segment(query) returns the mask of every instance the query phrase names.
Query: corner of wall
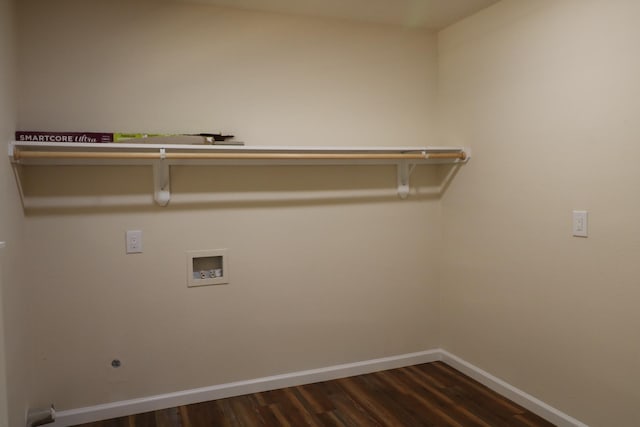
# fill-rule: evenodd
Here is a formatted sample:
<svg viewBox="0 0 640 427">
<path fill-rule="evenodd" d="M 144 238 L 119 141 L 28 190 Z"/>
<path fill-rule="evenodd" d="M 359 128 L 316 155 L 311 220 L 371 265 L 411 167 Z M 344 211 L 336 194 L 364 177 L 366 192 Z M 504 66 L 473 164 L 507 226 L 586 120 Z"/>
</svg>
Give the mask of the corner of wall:
<svg viewBox="0 0 640 427">
<path fill-rule="evenodd" d="M 23 213 L 12 170 L 6 152 L 8 141 L 13 139 L 17 118 L 15 85 L 17 77 L 15 53 L 16 36 L 15 27 L 15 10 L 17 5 L 15 0 L 0 0 L 0 146 L 2 150 L 0 154 L 0 241 L 5 242 L 4 248 L 0 248 L 0 421 L 1 427 L 24 425 L 27 405 L 25 390 L 29 380 L 28 357 L 25 349 L 27 324 L 24 318 L 25 311 L 22 296 L 23 289 L 21 278 L 20 254 L 22 242 Z"/>
</svg>

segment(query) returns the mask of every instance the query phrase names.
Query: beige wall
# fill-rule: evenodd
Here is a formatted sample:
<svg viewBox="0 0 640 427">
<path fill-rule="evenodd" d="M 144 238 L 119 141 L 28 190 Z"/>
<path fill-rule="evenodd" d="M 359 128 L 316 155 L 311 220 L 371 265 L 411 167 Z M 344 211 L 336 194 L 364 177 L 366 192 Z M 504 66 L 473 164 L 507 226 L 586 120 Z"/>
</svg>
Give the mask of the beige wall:
<svg viewBox="0 0 640 427">
<path fill-rule="evenodd" d="M 443 201 L 445 243 L 442 285 L 442 341 L 443 347 L 592 426 L 639 426 L 640 377 L 638 327 L 639 322 L 640 228 L 638 224 L 640 168 L 633 164 L 640 154 L 640 58 L 638 52 L 640 5 L 637 1 L 513 1 L 503 2 L 439 34 L 440 99 L 447 142 L 469 144 L 474 150 L 473 162 L 461 170 Z M 587 239 L 571 237 L 571 210 L 586 209 L 590 215 L 590 235 Z"/>
<path fill-rule="evenodd" d="M 393 193 L 395 170 L 389 167 L 193 168 L 172 170 L 175 196 L 199 192 L 332 190 L 349 195 L 353 189 L 389 191 L 390 197 L 361 198 L 357 192 L 345 200 L 214 203 L 160 207 L 29 211 L 26 220 L 26 240 L 30 256 L 24 263 L 33 321 L 33 375 L 40 380 L 33 392 L 33 403 L 65 409 L 428 349 L 438 347 L 437 257 L 442 243 L 439 200 L 417 196 L 401 202 Z M 435 91 L 435 36 L 420 31 L 238 11 L 198 5 L 173 5 L 167 2 L 59 1 L 27 1 L 20 2 L 19 35 L 20 96 L 18 124 L 22 129 L 179 131 L 228 130 L 250 144 L 305 145 L 422 145 L 432 143 Z M 28 171 L 25 184 L 30 196 L 138 193 L 151 190 L 150 170 L 135 168 L 47 168 Z M 227 286 L 186 289 L 186 250 L 229 248 L 232 284 Z M 144 254 L 124 255 L 124 231 L 137 228 L 144 231 Z M 411 178 L 421 188 L 438 182 L 435 170 L 420 166 Z M 124 366 L 115 372 L 108 364 L 117 356 Z"/>
<path fill-rule="evenodd" d="M 27 0 L 21 7 L 20 66 L 24 77 L 20 84 L 19 128 L 178 132 L 225 130 L 235 132 L 240 139 L 255 145 L 407 145 L 427 142 L 433 127 L 435 37 L 422 31 L 328 20 L 318 20 L 233 10 L 180 2 L 134 1 L 57 1 Z"/>
<path fill-rule="evenodd" d="M 24 241 L 30 257 L 18 262 L 15 249 L 10 275 L 5 267 L 5 319 L 19 319 L 19 308 L 30 310 L 31 330 L 12 320 L 8 338 L 16 341 L 10 378 L 26 378 L 16 356 L 20 354 L 32 373 L 31 405 L 55 404 L 63 409 L 438 347 L 442 347 L 594 427 L 638 424 L 639 345 L 635 333 L 639 244 L 635 215 L 640 203 L 634 192 L 640 173 L 631 163 L 638 153 L 640 97 L 637 21 L 640 7 L 633 1 L 505 1 L 439 34 L 437 71 L 435 37 L 421 31 L 162 2 L 20 1 L 18 25 L 20 73 L 18 123 L 22 129 L 161 131 L 228 130 L 252 145 L 418 145 L 435 143 L 472 146 L 475 158 L 458 173 L 443 200 L 417 196 L 403 202 L 391 197 L 362 198 L 355 189 L 393 191 L 395 171 L 387 167 L 197 168 L 173 170 L 175 195 L 246 191 L 298 193 L 306 189 L 330 190 L 354 196 L 347 200 L 236 202 L 140 207 L 34 210 L 27 213 Z M 31 196 L 146 194 L 151 186 L 151 173 L 143 168 L 40 168 L 25 175 L 26 189 Z M 232 285 L 187 290 L 184 254 L 189 249 L 230 248 Z M 571 238 L 571 210 L 588 209 L 591 235 L 586 239 Z M 143 229 L 145 253 L 124 255 L 124 230 Z M 438 171 L 420 167 L 411 178 L 421 189 L 438 182 Z M 14 212 L 0 223 L 12 237 L 20 234 L 20 212 Z M 435 139 L 436 72 L 438 77 L 442 139 Z M 2 195 L 17 205 L 12 177 Z M 10 134 L 13 114 L 10 107 L 2 117 Z M 115 356 L 124 362 L 117 372 L 107 366 Z"/>
<path fill-rule="evenodd" d="M 27 309 L 23 296 L 22 266 L 20 264 L 22 253 L 22 209 L 11 168 L 7 156 L 0 156 L 0 241 L 6 242 L 6 248 L 0 250 L 0 426 L 14 426 L 23 425 L 27 404 L 26 385 L 29 379 L 29 368 L 26 359 L 29 353 L 26 346 L 28 331 L 25 316 Z M 8 141 L 12 139 L 16 121 L 15 95 L 14 24 L 13 19 L 14 15 L 13 2 L 9 0 L 1 0 L 0 5 L 0 146 L 5 154 Z"/>
</svg>

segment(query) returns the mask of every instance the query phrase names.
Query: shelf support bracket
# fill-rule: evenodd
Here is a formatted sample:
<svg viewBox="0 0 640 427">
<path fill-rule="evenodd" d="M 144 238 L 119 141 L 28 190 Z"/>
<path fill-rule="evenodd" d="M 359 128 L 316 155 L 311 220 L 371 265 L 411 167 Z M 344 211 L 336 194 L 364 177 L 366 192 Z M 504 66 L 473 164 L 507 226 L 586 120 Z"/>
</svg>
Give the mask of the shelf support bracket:
<svg viewBox="0 0 640 427">
<path fill-rule="evenodd" d="M 160 148 L 160 160 L 154 161 L 153 166 L 154 190 L 154 198 L 157 204 L 164 207 L 168 205 L 171 196 L 170 191 L 170 174 L 169 165 L 165 159 L 165 148 Z"/>
<path fill-rule="evenodd" d="M 410 189 L 409 184 L 409 179 L 411 171 L 408 161 L 404 160 L 398 162 L 397 167 L 397 174 L 398 194 L 401 199 L 405 199 L 408 197 Z"/>
</svg>

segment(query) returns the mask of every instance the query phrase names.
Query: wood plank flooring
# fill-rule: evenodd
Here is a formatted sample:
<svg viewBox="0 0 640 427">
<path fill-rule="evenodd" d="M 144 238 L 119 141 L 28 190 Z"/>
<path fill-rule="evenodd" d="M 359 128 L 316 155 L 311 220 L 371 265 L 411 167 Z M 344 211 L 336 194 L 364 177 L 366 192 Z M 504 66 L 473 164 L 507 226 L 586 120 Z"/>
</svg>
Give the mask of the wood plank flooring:
<svg viewBox="0 0 640 427">
<path fill-rule="evenodd" d="M 316 427 L 437 427 L 465 427 L 469 426 L 496 427 L 545 427 L 553 425 L 441 362 L 425 364 L 336 380 L 223 399 L 87 424 L 81 427 L 200 427 L 206 426 L 225 427 L 268 427 L 272 426 L 293 427 L 307 426 Z"/>
</svg>

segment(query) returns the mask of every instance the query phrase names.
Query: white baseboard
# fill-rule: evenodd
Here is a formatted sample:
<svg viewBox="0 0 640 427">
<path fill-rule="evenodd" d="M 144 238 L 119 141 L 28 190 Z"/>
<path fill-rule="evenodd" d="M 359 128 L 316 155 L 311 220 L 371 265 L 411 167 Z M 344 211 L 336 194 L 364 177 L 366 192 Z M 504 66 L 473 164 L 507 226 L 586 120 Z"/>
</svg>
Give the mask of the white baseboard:
<svg viewBox="0 0 640 427">
<path fill-rule="evenodd" d="M 442 361 L 536 414 L 561 427 L 588 427 L 586 425 L 473 365 L 441 349 L 435 349 L 426 351 L 407 354 L 285 374 L 194 389 L 70 410 L 59 411 L 56 415 L 56 421 L 49 426 L 68 426 L 124 416 L 218 399 L 341 378 L 436 361 Z"/>
<path fill-rule="evenodd" d="M 294 386 L 341 378 L 436 361 L 441 359 L 439 350 L 425 351 L 365 361 L 260 378 L 165 394 L 99 405 L 77 409 L 60 411 L 56 415 L 56 421 L 48 426 L 68 426 L 130 415 L 195 403 Z"/>
<path fill-rule="evenodd" d="M 559 427 L 588 427 L 587 425 L 554 408 L 538 399 L 513 386 L 485 371 L 444 350 L 439 350 L 441 355 L 441 361 L 481 383 L 492 390 L 516 403 Z"/>
</svg>

